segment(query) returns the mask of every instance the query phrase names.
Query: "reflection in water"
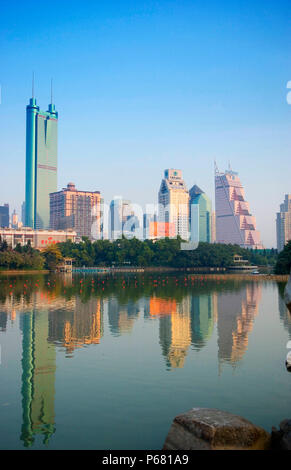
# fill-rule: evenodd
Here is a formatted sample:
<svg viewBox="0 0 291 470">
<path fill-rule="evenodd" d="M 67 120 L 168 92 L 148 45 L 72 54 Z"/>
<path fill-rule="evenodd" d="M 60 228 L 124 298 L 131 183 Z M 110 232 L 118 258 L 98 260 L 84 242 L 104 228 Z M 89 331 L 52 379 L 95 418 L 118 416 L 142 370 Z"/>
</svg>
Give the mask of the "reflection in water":
<svg viewBox="0 0 291 470">
<path fill-rule="evenodd" d="M 285 285 L 281 283 L 278 283 L 278 293 L 279 293 L 278 297 L 279 307 L 280 319 L 289 336 L 289 339 L 291 339 L 291 315 L 285 303 L 284 298 L 284 293 Z"/>
<path fill-rule="evenodd" d="M 76 297 L 71 310 L 65 309 L 52 310 L 49 315 L 49 328 L 48 341 L 56 344 L 64 348 L 69 355 L 73 352 L 75 348 L 85 346 L 83 345 L 99 344 L 100 340 L 103 335 L 103 327 L 102 304 L 100 299 L 92 297 L 84 304 L 78 295 Z"/>
<path fill-rule="evenodd" d="M 50 437 L 55 431 L 55 413 L 54 408 L 55 392 L 56 346 L 71 358 L 76 348 L 91 345 L 98 345 L 104 336 L 104 311 L 108 320 L 109 332 L 115 337 L 133 332 L 134 323 L 144 311 L 144 321 L 159 322 L 159 342 L 168 369 L 183 368 L 190 350 L 201 351 L 207 344 L 217 326 L 219 364 L 225 362 L 235 365 L 242 359 L 248 347 L 248 335 L 252 331 L 254 320 L 258 312 L 262 288 L 260 282 L 234 283 L 199 282 L 179 285 L 176 278 L 167 278 L 159 283 L 148 278 L 135 279 L 129 281 L 107 278 L 61 278 L 51 279 L 45 278 L 14 282 L 13 292 L 2 287 L 0 301 L 0 331 L 6 332 L 8 315 L 13 321 L 20 312 L 20 326 L 22 333 L 22 398 L 23 418 L 21 437 L 24 446 L 29 447 L 34 443 L 36 435 L 42 435 L 44 444 L 48 443 Z M 279 298 L 280 316 L 291 337 L 291 320 L 283 301 Z"/>
<path fill-rule="evenodd" d="M 39 311 L 32 310 L 32 311 L 21 316 L 21 328 L 23 336 L 22 369 L 22 395 L 23 421 L 20 438 L 23 442 L 25 447 L 29 447 L 33 444 L 35 435 L 39 434 L 43 435 L 43 443 L 47 444 L 51 436 L 55 432 L 54 411 L 56 356 L 55 348 L 47 342 L 48 331 L 47 310 Z"/>
<path fill-rule="evenodd" d="M 159 320 L 160 326 L 159 330 L 160 342 L 163 354 L 165 356 L 168 367 L 179 368 L 183 367 L 187 352 L 191 342 L 191 327 L 190 304 L 190 297 L 188 296 L 178 303 L 168 316 L 163 313 Z"/>
<path fill-rule="evenodd" d="M 248 335 L 252 330 L 255 316 L 257 315 L 259 303 L 261 299 L 261 293 L 262 289 L 261 284 L 255 283 L 250 283 L 238 292 L 229 292 L 220 294 L 217 301 L 218 311 L 217 329 L 218 331 L 218 358 L 220 364 L 225 361 L 235 365 L 243 358 L 248 346 Z"/>
<path fill-rule="evenodd" d="M 207 295 L 193 296 L 191 302 L 191 334 L 192 344 L 197 351 L 203 348 L 211 336 L 213 332 L 214 324 L 217 318 L 217 297 L 215 292 Z"/>
<path fill-rule="evenodd" d="M 119 299 L 111 295 L 106 301 L 108 309 L 108 319 L 111 333 L 115 336 L 119 336 L 124 333 L 128 333 L 132 330 L 134 323 L 137 318 L 139 314 L 139 305 L 132 300 L 128 300 L 127 304 L 120 304 Z"/>
<path fill-rule="evenodd" d="M 7 313 L 5 312 L 0 312 L 0 331 L 4 332 L 5 330 L 6 332 L 7 324 Z"/>
</svg>

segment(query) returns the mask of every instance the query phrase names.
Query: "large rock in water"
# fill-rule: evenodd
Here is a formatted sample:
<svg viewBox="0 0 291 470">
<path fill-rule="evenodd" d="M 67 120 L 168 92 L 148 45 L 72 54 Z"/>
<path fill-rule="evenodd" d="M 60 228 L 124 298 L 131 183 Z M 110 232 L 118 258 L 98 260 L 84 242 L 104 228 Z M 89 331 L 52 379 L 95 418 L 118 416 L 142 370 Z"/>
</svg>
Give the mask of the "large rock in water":
<svg viewBox="0 0 291 470">
<path fill-rule="evenodd" d="M 194 408 L 186 413 L 176 416 L 173 422 L 164 444 L 163 450 L 267 450 L 270 446 L 271 436 L 263 429 L 253 424 L 249 421 L 239 416 L 227 412 L 214 409 L 200 408 Z"/>
<path fill-rule="evenodd" d="M 289 280 L 286 286 L 284 296 L 285 302 L 291 314 L 291 273 L 290 275 Z"/>
</svg>

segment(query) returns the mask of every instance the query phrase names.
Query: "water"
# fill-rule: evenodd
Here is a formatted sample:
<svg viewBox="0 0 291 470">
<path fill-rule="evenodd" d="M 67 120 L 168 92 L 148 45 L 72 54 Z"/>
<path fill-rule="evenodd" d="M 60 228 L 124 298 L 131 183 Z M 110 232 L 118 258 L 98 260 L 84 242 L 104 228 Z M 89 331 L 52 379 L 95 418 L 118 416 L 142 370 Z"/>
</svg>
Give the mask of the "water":
<svg viewBox="0 0 291 470">
<path fill-rule="evenodd" d="M 155 274 L 151 276 L 70 276 L 42 276 L 0 277 L 0 339 L 1 353 L 0 376 L 0 449 L 161 449 L 174 416 L 194 407 L 218 408 L 239 414 L 269 430 L 283 419 L 291 416 L 290 396 L 291 392 L 291 375 L 285 369 L 286 343 L 291 337 L 291 319 L 282 299 L 284 285 L 269 281 L 232 281 L 226 280 L 206 281 L 203 275 L 193 279 L 183 276 Z"/>
</svg>

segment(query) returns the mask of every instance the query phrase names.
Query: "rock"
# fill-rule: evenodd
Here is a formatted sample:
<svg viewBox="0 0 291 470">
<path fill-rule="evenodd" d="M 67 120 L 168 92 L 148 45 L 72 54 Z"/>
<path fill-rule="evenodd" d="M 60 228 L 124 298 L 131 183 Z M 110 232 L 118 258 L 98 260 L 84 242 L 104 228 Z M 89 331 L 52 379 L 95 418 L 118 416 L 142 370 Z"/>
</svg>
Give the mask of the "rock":
<svg viewBox="0 0 291 470">
<path fill-rule="evenodd" d="M 291 314 L 291 273 L 287 284 L 285 288 L 284 299 L 287 306 Z"/>
<path fill-rule="evenodd" d="M 163 450 L 265 450 L 270 447 L 271 437 L 265 430 L 253 424 L 249 421 L 239 416 L 226 412 L 214 409 L 200 408 L 195 408 L 185 413 L 177 416 L 174 420 L 164 443 Z"/>
<path fill-rule="evenodd" d="M 286 367 L 288 372 L 291 372 L 291 351 L 287 354 L 286 361 Z M 287 346 L 288 348 L 288 345 Z"/>
<path fill-rule="evenodd" d="M 271 435 L 272 443 L 272 448 L 275 450 L 291 450 L 291 419 L 286 419 L 280 423 L 280 427 L 278 431 L 276 428 L 272 428 L 272 437 Z"/>
</svg>

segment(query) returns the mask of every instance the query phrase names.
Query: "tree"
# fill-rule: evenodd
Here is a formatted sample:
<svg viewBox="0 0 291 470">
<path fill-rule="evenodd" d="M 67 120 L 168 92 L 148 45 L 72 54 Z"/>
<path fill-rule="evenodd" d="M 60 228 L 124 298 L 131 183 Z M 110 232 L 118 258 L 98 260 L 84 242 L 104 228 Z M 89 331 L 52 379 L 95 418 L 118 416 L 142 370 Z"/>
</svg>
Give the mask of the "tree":
<svg viewBox="0 0 291 470">
<path fill-rule="evenodd" d="M 288 274 L 290 273 L 291 265 L 291 239 L 285 246 L 283 250 L 279 253 L 277 262 L 275 268 L 275 273 L 278 274 Z"/>
<path fill-rule="evenodd" d="M 50 245 L 43 251 L 43 255 L 45 259 L 45 267 L 51 271 L 55 270 L 58 265 L 62 262 L 63 258 L 62 254 L 58 246 L 54 245 Z"/>
</svg>

